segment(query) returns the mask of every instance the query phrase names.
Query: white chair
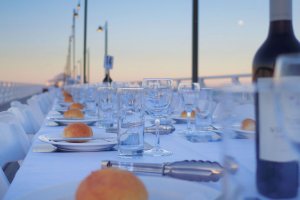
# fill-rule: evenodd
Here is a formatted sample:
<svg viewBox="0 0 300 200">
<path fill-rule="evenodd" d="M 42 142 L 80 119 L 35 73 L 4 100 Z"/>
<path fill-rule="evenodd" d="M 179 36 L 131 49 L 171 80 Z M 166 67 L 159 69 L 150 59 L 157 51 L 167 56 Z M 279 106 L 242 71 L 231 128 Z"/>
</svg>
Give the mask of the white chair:
<svg viewBox="0 0 300 200">
<path fill-rule="evenodd" d="M 25 132 L 21 126 L 17 121 L 15 115 L 9 112 L 5 111 L 0 113 L 0 131 L 1 129 L 0 136 L 0 169 L 1 167 L 0 174 L 0 199 L 2 199 L 5 193 L 9 186 L 9 182 L 4 172 L 4 168 L 11 162 L 17 162 L 24 159 L 29 149 L 30 143 L 28 138 Z"/>
<path fill-rule="evenodd" d="M 0 136 L 0 165 L 3 169 L 7 163 L 24 159 L 28 151 L 30 146 L 30 142 L 25 132 L 21 126 L 17 121 L 16 117 L 12 113 L 5 111 L 1 112 L 0 113 L 0 131 L 1 129 Z"/>
<path fill-rule="evenodd" d="M 29 118 L 33 118 L 28 115 L 31 115 L 26 113 L 26 108 L 22 109 L 18 107 L 11 107 L 6 111 L 13 113 L 16 117 L 18 121 L 22 126 L 27 135 L 29 136 L 30 140 L 37 131 L 38 129 L 36 128 L 35 130 L 34 125 L 34 121 Z"/>
<path fill-rule="evenodd" d="M 45 114 L 42 111 L 39 105 L 38 101 L 37 101 L 33 98 L 31 98 L 27 100 L 27 103 L 29 106 L 38 123 L 39 127 L 41 127 L 41 125 L 42 125 L 45 118 Z"/>
<path fill-rule="evenodd" d="M 7 178 L 2 169 L 1 167 L 0 169 L 0 199 L 3 199 L 4 196 L 9 187 L 9 185 L 10 185 L 8 180 L 7 179 Z"/>
<path fill-rule="evenodd" d="M 11 108 L 8 109 L 9 112 L 11 112 L 16 115 L 16 116 L 23 128 L 27 134 L 35 134 L 39 129 L 41 125 L 42 121 L 40 120 L 40 116 L 35 116 L 35 114 L 31 107 L 29 105 L 25 104 L 23 104 L 17 101 L 13 101 L 12 103 L 11 101 Z"/>
</svg>

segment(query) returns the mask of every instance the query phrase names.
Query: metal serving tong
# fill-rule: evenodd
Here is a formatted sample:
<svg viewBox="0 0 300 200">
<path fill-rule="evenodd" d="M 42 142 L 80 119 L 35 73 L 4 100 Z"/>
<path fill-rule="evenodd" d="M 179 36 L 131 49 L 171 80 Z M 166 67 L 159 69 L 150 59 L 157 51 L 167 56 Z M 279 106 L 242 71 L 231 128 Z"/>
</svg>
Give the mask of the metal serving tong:
<svg viewBox="0 0 300 200">
<path fill-rule="evenodd" d="M 167 176 L 179 179 L 191 181 L 204 181 L 206 182 L 211 181 L 215 182 L 219 180 L 223 175 L 223 168 L 220 164 L 216 162 L 204 161 L 188 160 L 158 164 L 156 163 L 141 163 L 123 162 L 107 160 L 103 160 L 101 164 L 101 168 L 118 168 L 129 171 L 139 173 L 146 173 Z"/>
</svg>

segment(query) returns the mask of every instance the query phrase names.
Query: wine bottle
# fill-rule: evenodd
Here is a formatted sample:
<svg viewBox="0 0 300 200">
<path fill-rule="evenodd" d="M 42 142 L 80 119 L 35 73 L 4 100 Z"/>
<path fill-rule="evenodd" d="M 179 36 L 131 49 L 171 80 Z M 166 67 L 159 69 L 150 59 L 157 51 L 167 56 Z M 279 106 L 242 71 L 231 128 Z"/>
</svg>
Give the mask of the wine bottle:
<svg viewBox="0 0 300 200">
<path fill-rule="evenodd" d="M 256 175 L 256 182 L 258 191 L 263 195 L 270 198 L 291 198 L 297 196 L 299 168 L 296 158 L 290 150 L 288 145 L 282 138 L 278 137 L 281 131 L 276 125 L 276 119 L 270 103 L 272 103 L 272 95 L 268 95 L 256 94 L 255 102 L 256 128 L 257 135 L 256 140 L 256 158 L 257 162 Z M 300 52 L 300 45 L 293 32 L 292 19 L 292 0 L 270 0 L 270 21 L 268 37 L 256 53 L 253 62 L 253 81 L 256 82 L 260 79 L 273 77 L 274 68 L 276 59 L 279 55 L 291 53 Z"/>
</svg>

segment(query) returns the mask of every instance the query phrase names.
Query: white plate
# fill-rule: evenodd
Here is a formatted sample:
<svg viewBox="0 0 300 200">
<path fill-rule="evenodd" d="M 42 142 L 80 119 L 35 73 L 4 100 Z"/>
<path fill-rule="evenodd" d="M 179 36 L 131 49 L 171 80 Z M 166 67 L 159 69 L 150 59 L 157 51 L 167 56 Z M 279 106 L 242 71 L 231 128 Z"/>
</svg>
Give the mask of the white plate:
<svg viewBox="0 0 300 200">
<path fill-rule="evenodd" d="M 235 127 L 237 126 L 233 127 L 233 131 L 236 133 L 236 137 L 241 138 L 254 138 L 255 134 L 255 132 L 253 131 L 244 130 L 239 127 Z"/>
<path fill-rule="evenodd" d="M 172 116 L 172 118 L 175 122 L 177 124 L 182 124 L 187 123 L 187 118 L 185 117 L 176 116 Z M 196 118 L 191 118 L 191 123 L 194 123 L 195 119 Z"/>
<path fill-rule="evenodd" d="M 196 200 L 194 199 L 209 200 L 216 199 L 220 195 L 219 191 L 208 186 L 202 183 L 183 181 L 175 179 L 160 177 L 152 177 L 144 176 L 142 177 L 138 177 L 142 180 L 146 187 L 149 195 L 149 200 L 170 200 L 168 199 L 177 200 Z M 78 182 L 69 182 L 61 184 L 55 185 L 51 187 L 46 188 L 35 191 L 19 198 L 19 200 L 36 200 L 40 199 L 47 200 L 74 200 L 76 191 L 79 184 Z"/>
<path fill-rule="evenodd" d="M 58 107 L 54 107 L 53 110 L 56 111 L 60 112 L 64 112 L 68 110 L 68 107 L 64 107 L 56 106 Z"/>
<path fill-rule="evenodd" d="M 98 139 L 92 140 L 82 143 L 73 143 L 64 141 L 58 142 L 52 141 L 51 138 L 57 138 L 62 137 L 62 134 L 43 134 L 45 135 L 40 135 L 38 138 L 42 141 L 46 143 L 48 143 L 62 150 L 67 151 L 102 151 L 111 149 L 117 144 L 117 140 L 115 139 L 109 138 L 111 139 L 105 139 L 104 135 L 103 138 L 104 139 Z"/>
<path fill-rule="evenodd" d="M 58 105 L 62 107 L 66 107 L 70 106 L 73 102 L 57 102 Z"/>
<path fill-rule="evenodd" d="M 98 119 L 96 118 L 86 118 L 78 119 L 80 118 L 67 119 L 62 117 L 60 118 L 51 118 L 51 120 L 57 123 L 64 125 L 68 125 L 68 124 L 80 122 L 88 125 L 91 125 L 98 121 Z"/>
</svg>

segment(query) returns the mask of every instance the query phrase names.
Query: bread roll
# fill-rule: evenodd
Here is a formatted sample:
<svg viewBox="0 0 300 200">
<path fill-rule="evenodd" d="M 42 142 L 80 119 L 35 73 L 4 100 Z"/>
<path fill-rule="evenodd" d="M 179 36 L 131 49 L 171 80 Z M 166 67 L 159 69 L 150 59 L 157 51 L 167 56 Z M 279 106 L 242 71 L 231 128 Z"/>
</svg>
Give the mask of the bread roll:
<svg viewBox="0 0 300 200">
<path fill-rule="evenodd" d="M 182 119 L 183 118 L 186 118 L 187 116 L 187 112 L 185 111 L 184 110 L 181 114 Z M 194 109 L 191 113 L 191 118 L 194 118 L 196 113 L 195 113 Z"/>
<path fill-rule="evenodd" d="M 74 138 L 87 137 L 91 137 L 93 136 L 93 132 L 91 128 L 85 124 L 83 123 L 73 123 L 71 124 L 70 124 L 64 128 L 64 137 L 69 138 Z"/>
<path fill-rule="evenodd" d="M 108 169 L 104 169 L 92 172 L 91 174 L 82 181 L 77 189 L 76 196 L 76 200 L 148 200 L 148 194 L 146 189 L 143 183 L 133 174 L 129 172 L 111 168 L 106 168 Z"/>
<path fill-rule="evenodd" d="M 69 108 L 70 109 L 77 109 L 81 110 L 85 107 L 81 104 L 79 103 L 72 103 Z"/>
<path fill-rule="evenodd" d="M 64 113 L 64 118 L 84 118 L 84 114 L 82 113 L 83 112 L 77 109 L 72 109 L 70 110 L 69 110 L 65 112 Z"/>
<path fill-rule="evenodd" d="M 63 92 L 63 96 L 66 97 L 72 97 L 72 95 L 68 92 L 64 90 Z"/>
<path fill-rule="evenodd" d="M 73 102 L 73 100 L 72 96 L 65 96 L 64 99 L 65 102 L 69 103 Z"/>
<path fill-rule="evenodd" d="M 255 131 L 255 121 L 252 119 L 246 118 L 248 119 L 244 119 L 241 124 L 241 129 L 244 130 L 251 131 Z"/>
</svg>

